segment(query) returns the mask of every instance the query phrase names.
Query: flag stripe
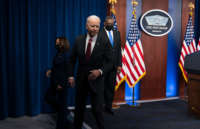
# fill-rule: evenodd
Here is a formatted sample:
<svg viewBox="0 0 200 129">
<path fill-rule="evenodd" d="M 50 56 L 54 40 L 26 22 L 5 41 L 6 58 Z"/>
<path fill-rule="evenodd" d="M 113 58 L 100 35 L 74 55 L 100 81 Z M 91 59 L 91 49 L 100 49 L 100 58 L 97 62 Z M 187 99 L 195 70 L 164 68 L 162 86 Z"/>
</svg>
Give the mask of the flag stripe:
<svg viewBox="0 0 200 129">
<path fill-rule="evenodd" d="M 130 66 L 126 60 L 126 65 L 125 63 L 126 67 L 126 71 L 127 69 L 126 73 L 128 76 L 126 77 L 130 79 L 128 80 L 131 80 L 132 83 L 135 79 L 136 81 L 136 76 L 135 78 L 136 74 L 132 73 L 136 71 L 135 70 L 134 67 Z"/>
<path fill-rule="evenodd" d="M 129 44 L 128 43 L 125 47 L 124 55 L 125 53 L 124 57 L 125 55 L 125 64 L 127 68 L 127 71 L 125 72 L 130 73 L 127 75 L 130 75 L 126 77 L 131 79 L 128 80 L 136 80 L 136 76 L 137 77 L 139 76 L 137 75 L 133 65 L 134 59 L 133 61 L 133 56 L 132 49 L 131 49 Z"/>
<path fill-rule="evenodd" d="M 200 37 L 199 40 L 197 47 L 197 50 L 200 51 Z"/>
<path fill-rule="evenodd" d="M 141 63 L 143 59 L 144 61 L 143 57 L 143 54 L 142 54 L 140 49 L 139 46 L 140 43 L 136 43 L 138 44 L 134 45 L 134 47 L 136 51 L 134 51 L 135 55 L 134 53 L 136 59 L 139 66 L 138 66 L 141 70 L 140 75 L 145 71 L 143 65 Z M 139 42 L 139 41 L 138 40 L 138 42 Z M 141 74 L 141 72 L 142 72 L 142 73 Z"/>
<path fill-rule="evenodd" d="M 140 74 L 139 70 L 141 70 L 137 68 L 139 67 L 135 67 L 141 64 L 139 63 L 141 62 L 138 62 L 139 59 L 137 58 L 139 58 L 137 54 L 136 55 L 136 51 L 133 50 L 137 50 L 138 49 L 134 49 L 132 50 L 135 58 L 135 60 L 138 60 L 134 62 L 135 64 L 136 65 L 134 66 L 137 73 L 137 75 L 141 76 L 140 75 Z M 137 44 L 133 45 L 133 48 L 136 48 L 137 46 Z"/>
</svg>

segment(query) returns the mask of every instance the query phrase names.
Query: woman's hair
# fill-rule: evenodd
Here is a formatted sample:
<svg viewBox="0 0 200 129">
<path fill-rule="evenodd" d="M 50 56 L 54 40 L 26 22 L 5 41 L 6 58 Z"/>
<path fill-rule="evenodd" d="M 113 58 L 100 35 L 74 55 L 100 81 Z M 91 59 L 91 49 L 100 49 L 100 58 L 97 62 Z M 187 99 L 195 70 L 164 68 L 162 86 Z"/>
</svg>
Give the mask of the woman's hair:
<svg viewBox="0 0 200 129">
<path fill-rule="evenodd" d="M 60 40 L 60 41 L 64 46 L 64 51 L 69 51 L 70 47 L 70 44 L 68 40 L 66 39 L 68 38 L 62 37 L 59 37 L 55 38 Z"/>
</svg>

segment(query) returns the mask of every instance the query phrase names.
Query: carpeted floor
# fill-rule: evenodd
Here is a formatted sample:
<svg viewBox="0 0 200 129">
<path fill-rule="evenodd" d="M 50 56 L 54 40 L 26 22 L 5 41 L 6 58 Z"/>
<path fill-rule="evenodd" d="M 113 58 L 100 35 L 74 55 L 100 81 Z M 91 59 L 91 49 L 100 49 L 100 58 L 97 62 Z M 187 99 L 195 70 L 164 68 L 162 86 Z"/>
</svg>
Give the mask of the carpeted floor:
<svg viewBox="0 0 200 129">
<path fill-rule="evenodd" d="M 187 108 L 187 104 L 185 101 L 181 100 L 177 99 L 179 100 L 172 100 L 156 102 L 146 103 L 141 104 L 141 106 L 137 107 L 132 107 L 127 105 L 123 105 L 118 109 L 114 110 L 115 114 L 114 116 L 108 115 L 109 114 L 104 114 L 105 119 L 106 129 L 200 129 L 200 119 L 198 119 L 192 115 L 188 113 Z M 39 115 L 34 117 L 30 117 L 24 116 L 26 117 L 12 118 L 8 118 L 5 120 L 0 121 L 0 129 L 55 129 L 55 114 L 41 114 Z M 86 111 L 85 118 L 86 122 L 92 129 L 96 129 L 95 122 L 93 117 L 89 109 Z"/>
<path fill-rule="evenodd" d="M 188 113 L 187 109 L 187 105 L 185 101 L 181 100 L 168 100 L 170 101 L 165 101 L 146 103 L 143 104 L 139 107 L 131 107 L 127 105 L 123 105 L 120 109 L 116 110 L 115 109 L 115 113 L 114 117 L 105 114 L 105 121 L 107 129 L 200 129 L 200 119 L 198 119 L 189 113 Z M 93 127 L 94 127 L 92 119 L 87 119 L 87 123 Z M 88 118 L 92 117 L 91 113 L 89 113 Z"/>
</svg>

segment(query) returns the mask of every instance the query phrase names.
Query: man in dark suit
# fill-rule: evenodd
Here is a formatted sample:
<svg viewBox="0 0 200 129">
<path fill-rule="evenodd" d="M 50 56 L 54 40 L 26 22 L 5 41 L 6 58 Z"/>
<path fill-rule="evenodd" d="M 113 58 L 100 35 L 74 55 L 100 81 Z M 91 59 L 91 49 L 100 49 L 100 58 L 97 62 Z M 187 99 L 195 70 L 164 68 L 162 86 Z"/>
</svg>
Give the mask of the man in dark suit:
<svg viewBox="0 0 200 129">
<path fill-rule="evenodd" d="M 89 93 L 91 97 L 92 110 L 93 114 L 94 115 L 99 129 L 104 129 L 103 112 L 104 87 L 104 73 L 106 73 L 111 67 L 110 60 L 111 62 L 110 52 L 108 44 L 109 41 L 102 36 L 101 36 L 99 32 L 100 24 L 100 20 L 98 16 L 92 15 L 87 18 L 86 28 L 88 32 L 86 35 L 82 35 L 76 38 L 74 45 L 71 52 L 70 61 L 71 77 L 69 77 L 69 83 L 74 86 L 74 78 L 73 76 L 75 64 L 78 59 L 78 66 L 76 86 L 75 114 L 74 123 L 75 129 L 81 129 L 84 117 L 84 114 L 86 99 Z"/>
<path fill-rule="evenodd" d="M 116 79 L 116 74 L 121 71 L 122 58 L 121 51 L 121 43 L 120 32 L 116 30 L 113 29 L 114 21 L 115 20 L 111 17 L 113 16 L 107 16 L 104 23 L 104 27 L 101 31 L 102 35 L 107 39 L 109 40 L 108 44 L 111 49 L 112 63 L 112 69 L 108 72 L 106 72 L 104 76 L 105 76 L 104 85 L 104 94 L 105 112 L 106 112 L 112 115 L 114 115 L 114 113 L 112 110 L 112 104 L 114 95 L 114 91 Z"/>
</svg>

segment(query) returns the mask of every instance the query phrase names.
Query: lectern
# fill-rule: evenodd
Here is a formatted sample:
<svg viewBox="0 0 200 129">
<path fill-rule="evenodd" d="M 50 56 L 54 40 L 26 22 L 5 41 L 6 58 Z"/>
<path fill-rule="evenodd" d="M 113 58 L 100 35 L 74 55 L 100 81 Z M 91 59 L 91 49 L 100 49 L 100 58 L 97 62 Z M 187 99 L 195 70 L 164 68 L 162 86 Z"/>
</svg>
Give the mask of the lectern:
<svg viewBox="0 0 200 129">
<path fill-rule="evenodd" d="M 185 57 L 184 67 L 188 73 L 188 108 L 190 112 L 200 117 L 200 52 L 196 52 L 192 54 Z"/>
</svg>

